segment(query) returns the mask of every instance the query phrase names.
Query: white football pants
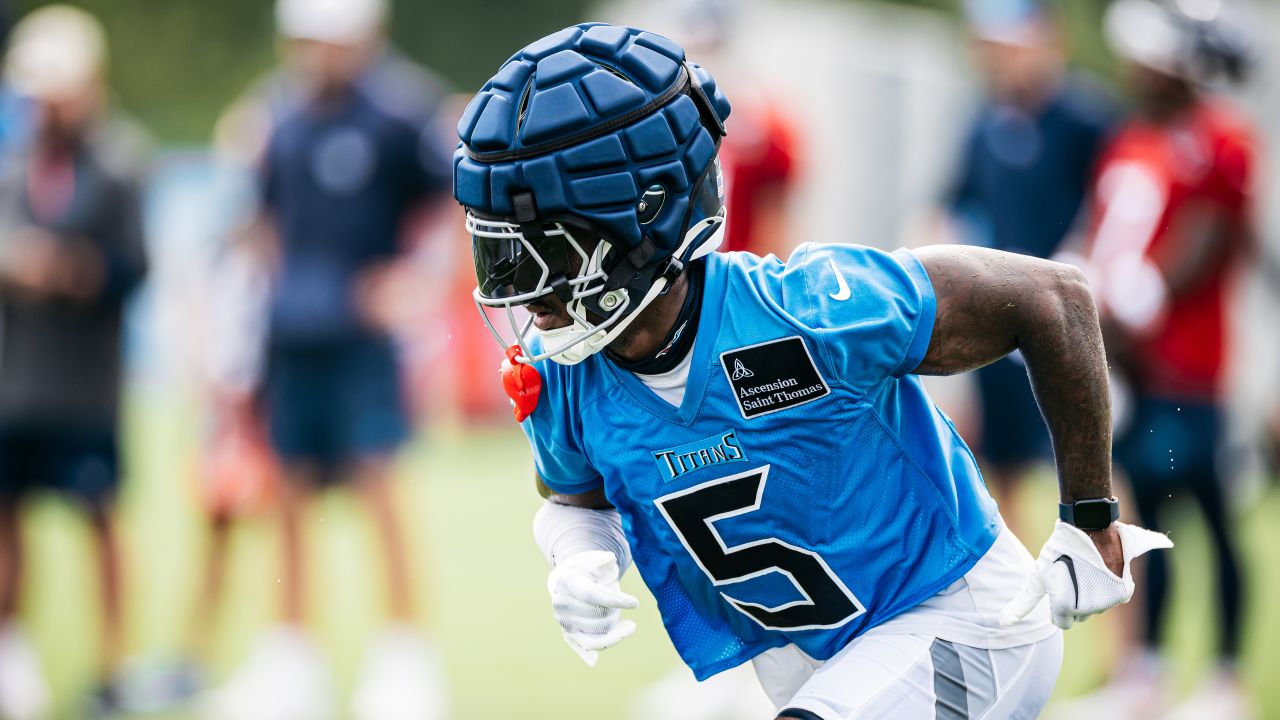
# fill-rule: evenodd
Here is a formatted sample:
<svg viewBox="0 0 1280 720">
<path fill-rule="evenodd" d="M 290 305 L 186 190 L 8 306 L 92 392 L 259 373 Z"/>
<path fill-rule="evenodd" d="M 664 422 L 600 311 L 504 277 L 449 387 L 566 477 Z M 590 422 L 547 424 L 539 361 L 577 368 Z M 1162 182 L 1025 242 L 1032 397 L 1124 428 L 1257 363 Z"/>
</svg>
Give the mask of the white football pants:
<svg viewBox="0 0 1280 720">
<path fill-rule="evenodd" d="M 875 635 L 858 637 L 827 662 L 813 660 L 794 646 L 773 649 L 753 659 L 759 681 L 783 717 L 794 717 L 800 720 L 906 720 L 923 719 L 954 720 L 1019 720 L 1037 717 L 1049 699 L 1058 678 L 1062 657 L 1062 634 L 1058 632 L 1037 643 L 997 650 L 975 648 L 927 636 L 909 635 Z"/>
</svg>

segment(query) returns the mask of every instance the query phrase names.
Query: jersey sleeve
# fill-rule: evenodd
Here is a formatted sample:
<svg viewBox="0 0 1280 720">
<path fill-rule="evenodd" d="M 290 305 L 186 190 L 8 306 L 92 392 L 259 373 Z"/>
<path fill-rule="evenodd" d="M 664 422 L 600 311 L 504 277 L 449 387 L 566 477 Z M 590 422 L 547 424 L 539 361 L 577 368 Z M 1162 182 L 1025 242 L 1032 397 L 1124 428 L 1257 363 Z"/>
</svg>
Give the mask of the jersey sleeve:
<svg viewBox="0 0 1280 720">
<path fill-rule="evenodd" d="M 1245 211 L 1251 196 L 1254 167 L 1254 148 L 1252 139 L 1242 132 L 1225 135 L 1219 142 L 1216 152 L 1214 172 L 1211 177 L 1209 190 L 1213 197 L 1229 211 L 1237 214 Z"/>
<path fill-rule="evenodd" d="M 546 486 L 556 493 L 568 495 L 589 492 L 602 486 L 603 478 L 586 456 L 581 446 L 580 433 L 575 430 L 576 413 L 569 401 L 569 394 L 564 386 L 563 368 L 551 366 L 550 361 L 542 361 L 538 366 L 543 385 L 538 404 L 533 413 L 520 424 L 529 442 L 538 475 Z"/>
<path fill-rule="evenodd" d="M 901 249 L 891 253 L 864 246 L 833 244 L 812 244 L 799 247 L 783 275 L 784 293 L 791 298 L 801 294 L 798 318 L 819 341 L 831 369 L 846 386 L 863 393 L 887 378 L 909 375 L 922 360 L 928 348 L 936 312 L 935 290 L 922 264 L 910 250 Z"/>
</svg>

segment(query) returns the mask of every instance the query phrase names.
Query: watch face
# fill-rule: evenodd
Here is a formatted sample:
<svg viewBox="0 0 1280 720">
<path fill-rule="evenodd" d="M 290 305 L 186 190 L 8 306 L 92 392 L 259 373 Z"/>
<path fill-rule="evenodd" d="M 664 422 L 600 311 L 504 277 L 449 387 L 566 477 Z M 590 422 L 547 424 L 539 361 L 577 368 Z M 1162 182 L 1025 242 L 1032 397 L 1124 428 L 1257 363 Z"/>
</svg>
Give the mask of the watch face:
<svg viewBox="0 0 1280 720">
<path fill-rule="evenodd" d="M 1117 503 L 1108 499 L 1092 499 L 1075 502 L 1073 506 L 1073 524 L 1077 527 L 1083 529 L 1103 529 L 1107 527 L 1113 522 Z"/>
</svg>

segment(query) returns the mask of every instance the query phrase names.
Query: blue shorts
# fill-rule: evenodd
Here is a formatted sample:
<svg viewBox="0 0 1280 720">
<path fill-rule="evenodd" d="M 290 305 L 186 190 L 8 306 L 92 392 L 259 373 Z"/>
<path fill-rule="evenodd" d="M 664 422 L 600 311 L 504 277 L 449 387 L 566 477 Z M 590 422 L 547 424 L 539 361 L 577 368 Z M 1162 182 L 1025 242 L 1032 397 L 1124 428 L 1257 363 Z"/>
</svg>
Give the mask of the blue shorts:
<svg viewBox="0 0 1280 720">
<path fill-rule="evenodd" d="M 0 425 L 0 502 L 12 502 L 35 490 L 47 489 L 64 493 L 92 508 L 105 508 L 114 499 L 120 483 L 119 446 L 116 428 L 108 426 L 79 426 L 56 423 L 8 422 Z"/>
<path fill-rule="evenodd" d="M 1201 401 L 1171 400 L 1138 395 L 1135 399 L 1134 415 L 1124 435 L 1115 441 L 1114 458 L 1124 469 L 1137 493 L 1166 493 L 1206 481 L 1218 482 L 1218 457 L 1223 427 L 1221 412 L 1214 404 Z"/>
<path fill-rule="evenodd" d="M 274 347 L 270 350 L 264 396 L 267 404 L 272 447 L 284 462 L 311 462 L 330 472 L 354 461 L 389 456 L 409 437 L 409 425 L 403 401 L 396 353 L 389 340 L 369 338 L 339 344 Z"/>
<path fill-rule="evenodd" d="M 982 427 L 981 456 L 995 467 L 1008 467 L 1052 458 L 1052 448 L 1049 434 L 1032 392 L 1026 368 L 1022 363 L 1007 357 L 979 369 L 977 375 L 982 407 Z"/>
</svg>

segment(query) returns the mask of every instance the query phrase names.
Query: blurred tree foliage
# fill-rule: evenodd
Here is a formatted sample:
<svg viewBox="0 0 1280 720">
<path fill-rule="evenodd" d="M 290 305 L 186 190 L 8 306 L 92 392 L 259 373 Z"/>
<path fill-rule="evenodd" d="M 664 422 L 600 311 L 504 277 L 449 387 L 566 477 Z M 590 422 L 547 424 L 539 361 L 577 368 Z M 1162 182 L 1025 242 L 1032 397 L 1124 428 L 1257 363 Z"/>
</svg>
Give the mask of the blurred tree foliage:
<svg viewBox="0 0 1280 720">
<path fill-rule="evenodd" d="M 107 29 L 111 46 L 111 82 L 122 104 L 162 141 L 174 143 L 199 143 L 207 139 L 219 112 L 276 59 L 273 0 L 70 0 L 100 17 Z M 582 20 L 588 0 L 393 0 L 392 34 L 397 45 L 444 76 L 457 90 L 476 90 L 516 48 L 544 34 Z M 48 0 L 16 0 L 12 13 L 19 16 Z"/>
<path fill-rule="evenodd" d="M 145 123 L 160 140 L 173 143 L 199 143 L 206 139 L 220 110 L 276 59 L 272 0 L 69 0 L 101 17 L 108 30 L 112 54 L 111 81 L 125 108 Z M 474 91 L 514 49 L 544 34 L 587 18 L 592 0 L 394 0 L 392 34 L 397 45 L 444 76 L 458 91 Z M 1110 61 L 1096 28 L 1106 0 L 1057 0 L 1068 25 L 1074 56 L 1090 67 L 1106 72 Z M 959 14 L 959 0 L 898 0 L 903 4 Z M 11 13 L 18 16 L 49 0 L 9 0 Z"/>
<path fill-rule="evenodd" d="M 1043 0 L 1057 15 L 1061 20 L 1072 63 L 1104 78 L 1112 76 L 1116 69 L 1116 62 L 1105 42 L 1101 30 L 1102 16 L 1111 0 Z M 936 10 L 955 16 L 959 22 L 962 18 L 964 0 L 896 0 L 897 4 Z M 862 0 L 843 0 L 847 2 L 857 2 Z"/>
</svg>

